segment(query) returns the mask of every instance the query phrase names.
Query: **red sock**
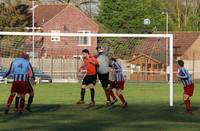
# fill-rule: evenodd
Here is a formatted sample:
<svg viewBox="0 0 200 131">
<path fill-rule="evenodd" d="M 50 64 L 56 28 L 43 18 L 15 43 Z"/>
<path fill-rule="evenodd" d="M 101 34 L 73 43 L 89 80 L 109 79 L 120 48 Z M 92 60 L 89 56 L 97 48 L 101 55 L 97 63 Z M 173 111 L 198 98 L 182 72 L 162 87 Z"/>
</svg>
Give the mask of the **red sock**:
<svg viewBox="0 0 200 131">
<path fill-rule="evenodd" d="M 187 112 L 192 112 L 191 103 L 190 104 L 190 99 L 188 99 L 184 101 Z"/>
<path fill-rule="evenodd" d="M 104 89 L 105 94 L 108 102 L 109 100 L 110 102 L 110 94 L 108 89 Z"/>
<path fill-rule="evenodd" d="M 118 96 L 122 103 L 125 103 L 125 100 L 122 94 L 118 95 Z"/>
<path fill-rule="evenodd" d="M 117 99 L 116 98 L 112 90 L 110 90 L 109 93 L 113 100 Z"/>
<path fill-rule="evenodd" d="M 10 95 L 7 101 L 7 107 L 11 107 L 9 106 L 11 105 L 14 98 L 14 95 Z"/>
<path fill-rule="evenodd" d="M 19 106 L 19 111 L 23 111 L 25 103 L 25 100 L 22 96 L 20 99 L 20 106 L 19 104 L 20 108 Z"/>
</svg>

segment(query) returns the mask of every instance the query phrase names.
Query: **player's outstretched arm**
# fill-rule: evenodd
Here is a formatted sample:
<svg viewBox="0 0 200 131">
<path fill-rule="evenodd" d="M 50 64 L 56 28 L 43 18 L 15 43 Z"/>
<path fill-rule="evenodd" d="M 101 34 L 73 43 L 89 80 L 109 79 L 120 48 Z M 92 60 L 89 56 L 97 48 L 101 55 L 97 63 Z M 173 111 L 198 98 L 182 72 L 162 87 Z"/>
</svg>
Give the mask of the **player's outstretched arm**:
<svg viewBox="0 0 200 131">
<path fill-rule="evenodd" d="M 3 77 L 4 78 L 6 78 L 12 71 L 12 64 L 14 63 L 11 63 L 11 64 L 8 71 L 7 71 Z"/>
<path fill-rule="evenodd" d="M 29 65 L 30 71 L 31 79 L 35 80 L 35 76 L 31 63 L 29 61 Z"/>
</svg>

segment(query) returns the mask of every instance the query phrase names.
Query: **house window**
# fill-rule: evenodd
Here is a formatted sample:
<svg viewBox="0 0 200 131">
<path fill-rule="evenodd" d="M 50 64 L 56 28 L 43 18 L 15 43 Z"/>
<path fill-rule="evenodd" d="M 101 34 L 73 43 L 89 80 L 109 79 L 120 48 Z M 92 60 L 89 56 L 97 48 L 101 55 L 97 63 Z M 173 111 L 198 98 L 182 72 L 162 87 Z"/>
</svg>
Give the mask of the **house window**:
<svg viewBox="0 0 200 131">
<path fill-rule="evenodd" d="M 51 36 L 51 41 L 54 42 L 59 42 L 60 40 L 60 36 Z M 51 33 L 60 33 L 60 31 L 58 30 L 52 30 Z"/>
<path fill-rule="evenodd" d="M 135 71 L 141 71 L 141 67 L 138 63 L 135 67 Z"/>
<path fill-rule="evenodd" d="M 157 69 L 157 64 L 154 64 L 154 69 Z"/>
<path fill-rule="evenodd" d="M 80 36 L 82 37 L 78 37 L 78 45 L 81 46 L 90 46 L 91 44 L 91 37 L 90 37 Z M 88 34 L 92 32 L 91 31 L 87 31 L 83 30 L 82 31 L 78 31 L 78 33 Z"/>
<path fill-rule="evenodd" d="M 69 30 L 65 24 L 63 27 L 64 32 L 69 32 Z"/>
<path fill-rule="evenodd" d="M 162 69 L 162 64 L 159 64 L 159 69 Z"/>
</svg>

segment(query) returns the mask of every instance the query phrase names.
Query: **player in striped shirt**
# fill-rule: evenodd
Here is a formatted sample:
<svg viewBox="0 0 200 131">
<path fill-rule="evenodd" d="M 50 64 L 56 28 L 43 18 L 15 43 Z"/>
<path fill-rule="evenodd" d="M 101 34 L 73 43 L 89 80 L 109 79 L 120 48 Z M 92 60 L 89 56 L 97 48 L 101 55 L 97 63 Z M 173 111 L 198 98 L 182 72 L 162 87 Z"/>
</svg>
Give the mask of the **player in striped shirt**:
<svg viewBox="0 0 200 131">
<path fill-rule="evenodd" d="M 24 59 L 25 55 L 23 52 L 20 52 L 17 58 L 13 60 L 10 66 L 9 70 L 4 77 L 6 77 L 11 74 L 13 75 L 13 78 L 14 80 L 12 84 L 11 91 L 10 95 L 7 102 L 6 108 L 4 113 L 7 114 L 9 110 L 9 108 L 12 102 L 14 97 L 15 97 L 16 93 L 19 94 L 20 98 L 19 104 L 19 108 L 18 110 L 19 114 L 21 114 L 23 110 L 25 101 L 25 95 L 28 91 L 28 75 L 28 71 L 32 71 L 30 65 L 30 63 L 26 60 Z"/>
<path fill-rule="evenodd" d="M 25 54 L 25 59 L 28 61 L 31 68 L 32 69 L 28 71 L 28 79 L 29 77 L 28 84 L 28 92 L 27 93 L 29 94 L 28 103 L 25 109 L 30 112 L 32 112 L 31 107 L 33 101 L 34 95 L 34 91 L 32 85 L 33 84 L 35 84 L 35 77 L 32 66 L 29 61 L 29 55 L 27 54 Z M 16 112 L 18 110 L 19 96 L 16 96 L 15 100 L 15 104 Z"/>
<path fill-rule="evenodd" d="M 188 71 L 184 66 L 184 61 L 182 60 L 178 60 L 178 63 L 179 67 L 177 76 L 181 81 L 183 83 L 184 89 L 183 98 L 186 110 L 187 115 L 188 114 L 192 114 L 192 110 L 190 100 L 190 98 L 193 94 L 194 88 L 194 84 L 192 79 L 191 74 L 190 75 Z"/>
<path fill-rule="evenodd" d="M 114 83 L 116 90 L 116 94 L 119 98 L 122 104 L 122 108 L 128 107 L 127 106 L 128 103 L 125 101 L 123 94 L 122 96 L 122 90 L 124 90 L 124 87 L 125 81 L 121 65 L 119 64 L 115 58 L 111 58 L 110 61 L 111 59 L 111 66 L 113 70 L 114 74 L 114 81 L 115 85 Z"/>
</svg>

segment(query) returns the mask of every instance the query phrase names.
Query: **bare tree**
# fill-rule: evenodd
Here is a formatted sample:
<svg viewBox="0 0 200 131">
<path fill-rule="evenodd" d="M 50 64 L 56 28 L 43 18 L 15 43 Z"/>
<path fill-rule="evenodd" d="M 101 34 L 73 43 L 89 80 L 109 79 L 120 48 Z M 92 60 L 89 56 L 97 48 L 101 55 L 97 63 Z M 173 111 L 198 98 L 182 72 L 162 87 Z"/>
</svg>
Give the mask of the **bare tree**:
<svg viewBox="0 0 200 131">
<path fill-rule="evenodd" d="M 169 12 L 174 24 L 175 24 L 177 28 L 176 30 L 189 30 L 193 28 L 199 20 L 198 15 L 198 11 L 200 6 L 199 5 L 199 0 L 168 0 L 168 8 Z"/>
<path fill-rule="evenodd" d="M 97 8 L 95 8 L 96 6 L 97 3 L 98 5 L 99 0 L 59 0 L 59 2 L 64 3 L 70 4 L 68 3 L 74 4 L 74 5 L 82 10 L 87 14 L 88 14 L 88 16 L 92 17 L 97 11 L 96 12 Z"/>
</svg>

